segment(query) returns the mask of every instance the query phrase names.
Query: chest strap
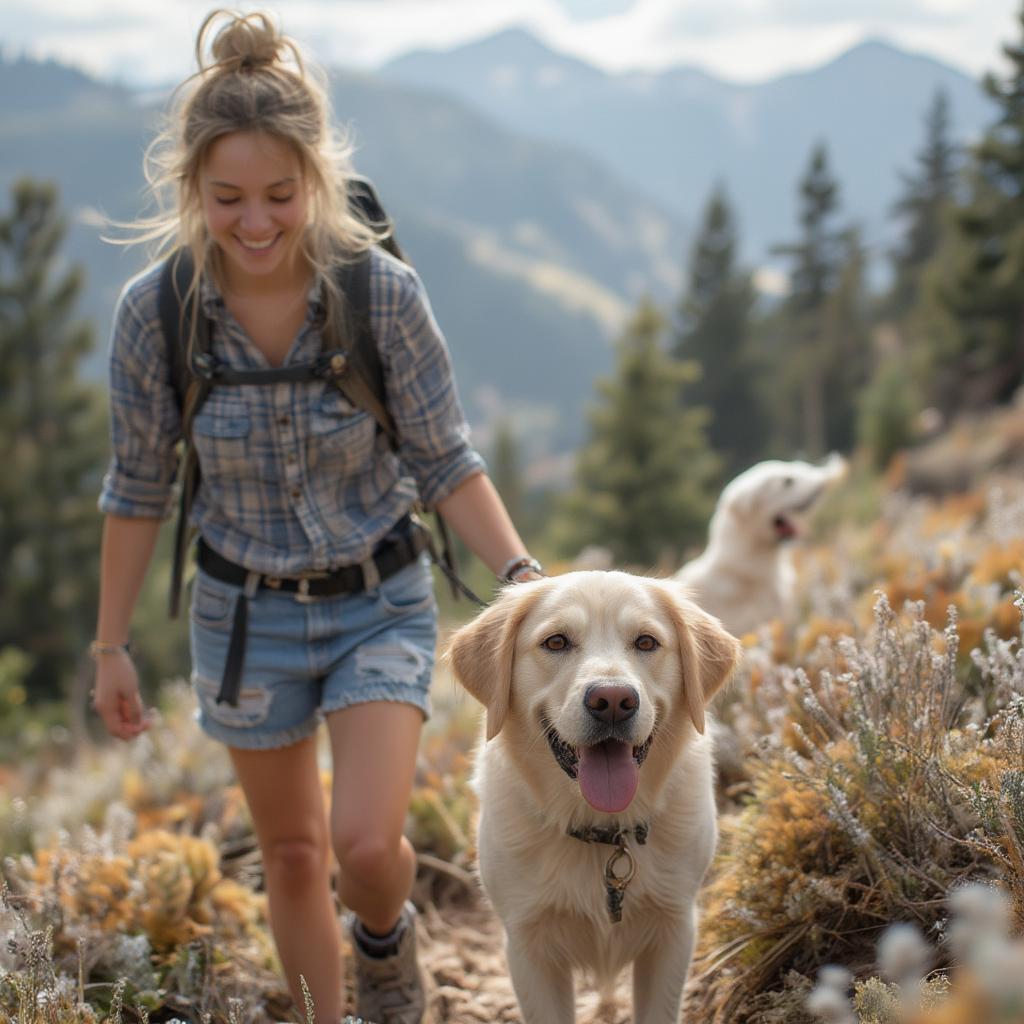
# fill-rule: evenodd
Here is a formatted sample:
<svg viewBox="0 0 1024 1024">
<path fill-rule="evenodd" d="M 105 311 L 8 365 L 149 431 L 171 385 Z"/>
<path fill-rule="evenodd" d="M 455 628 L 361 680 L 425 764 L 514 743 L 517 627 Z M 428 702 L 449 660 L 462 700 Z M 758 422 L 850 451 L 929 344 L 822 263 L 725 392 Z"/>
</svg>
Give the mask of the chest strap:
<svg viewBox="0 0 1024 1024">
<path fill-rule="evenodd" d="M 197 376 L 211 384 L 222 385 L 263 385 L 286 382 L 290 383 L 320 380 L 336 381 L 346 374 L 349 364 L 347 354 L 342 349 L 321 353 L 313 362 L 277 367 L 242 369 L 230 366 L 209 353 L 196 354 L 192 361 L 192 370 Z"/>
</svg>

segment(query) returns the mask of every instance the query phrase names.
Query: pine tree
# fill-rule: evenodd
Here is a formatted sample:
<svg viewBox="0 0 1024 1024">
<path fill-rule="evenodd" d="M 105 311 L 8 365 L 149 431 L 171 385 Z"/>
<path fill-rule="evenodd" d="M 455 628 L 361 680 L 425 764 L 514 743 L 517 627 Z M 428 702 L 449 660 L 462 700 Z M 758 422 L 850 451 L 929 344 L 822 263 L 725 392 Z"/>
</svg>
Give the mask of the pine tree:
<svg viewBox="0 0 1024 1024">
<path fill-rule="evenodd" d="M 643 302 L 619 343 L 615 374 L 597 383 L 599 400 L 590 416 L 590 438 L 577 457 L 575 489 L 563 501 L 560 535 L 563 547 L 573 554 L 589 544 L 608 546 L 618 564 L 648 568 L 678 561 L 684 549 L 702 543 L 714 499 L 713 486 L 719 463 L 709 447 L 704 432 L 706 413 L 703 409 L 680 409 L 680 388 L 699 372 L 695 364 L 675 360 L 663 349 L 664 318 L 650 302 Z"/>
<path fill-rule="evenodd" d="M 878 467 L 885 465 L 893 453 L 912 439 L 914 418 L 929 400 L 946 353 L 959 335 L 955 321 L 939 297 L 937 283 L 941 283 L 949 259 L 951 219 L 959 180 L 960 149 L 949 140 L 949 102 L 945 91 L 937 90 L 926 116 L 924 148 L 917 154 L 915 173 L 903 175 L 904 189 L 892 212 L 905 223 L 902 240 L 892 253 L 893 283 L 880 305 L 879 314 L 892 322 L 886 326 L 890 343 L 872 373 L 872 378 L 860 402 L 858 437 Z"/>
<path fill-rule="evenodd" d="M 800 421 L 789 420 L 789 436 L 783 439 L 788 447 L 802 450 L 808 457 L 819 457 L 830 448 L 838 448 L 854 432 L 855 398 L 845 393 L 847 374 L 837 365 L 853 344 L 840 316 L 857 308 L 854 283 L 860 280 L 861 249 L 852 231 L 835 225 L 839 204 L 839 187 L 830 170 L 825 145 L 815 146 L 807 171 L 799 187 L 801 240 L 774 247 L 774 253 L 790 258 L 790 289 L 780 319 L 782 346 L 777 359 L 777 409 L 783 418 L 791 410 L 799 410 Z"/>
<path fill-rule="evenodd" d="M 857 440 L 860 395 L 870 379 L 873 359 L 868 321 L 868 303 L 865 280 L 865 256 L 858 229 L 847 230 L 845 241 L 845 251 L 838 278 L 822 309 L 819 346 L 824 356 L 823 384 L 824 398 L 824 438 L 827 451 L 851 451 Z"/>
<path fill-rule="evenodd" d="M 687 286 L 679 307 L 679 322 L 672 351 L 680 359 L 697 361 L 701 369 L 700 377 L 682 388 L 684 406 L 704 406 L 709 412 L 708 435 L 712 446 L 722 458 L 726 475 L 732 475 L 764 453 L 764 426 L 753 384 L 753 369 L 747 351 L 749 325 L 755 298 L 750 276 L 736 267 L 737 236 L 734 215 L 721 185 L 713 191 L 704 211 L 701 231 L 691 253 Z"/>
<path fill-rule="evenodd" d="M 0 646 L 22 649 L 32 661 L 27 680 L 31 696 L 55 696 L 94 628 L 98 561 L 99 517 L 96 507 L 105 442 L 99 393 L 78 381 L 78 365 L 92 347 L 91 329 L 74 319 L 74 307 L 82 288 L 82 270 L 59 268 L 59 249 L 65 233 L 55 186 L 22 179 L 12 189 L 13 210 L 0 220 L 0 390 L 6 398 L 0 408 L 0 429 L 8 454 L 0 490 L 0 555 L 5 569 L 0 579 Z"/>
<path fill-rule="evenodd" d="M 948 411 L 1008 400 L 1024 380 L 1024 41 L 1002 47 L 1012 67 L 1003 80 L 991 73 L 984 78 L 984 88 L 1000 108 L 999 118 L 973 150 L 969 176 L 970 201 L 955 211 L 956 234 L 945 256 L 946 269 L 938 281 L 939 295 L 956 323 L 956 332 L 935 362 L 943 362 L 937 381 L 937 401 Z M 1024 8 L 1018 16 L 1024 29 Z"/>
<path fill-rule="evenodd" d="M 798 242 L 776 246 L 774 252 L 792 258 L 788 304 L 794 311 L 801 313 L 818 311 L 833 290 L 844 260 L 848 231 L 834 226 L 834 219 L 839 207 L 839 185 L 831 173 L 826 146 L 820 142 L 813 150 L 805 176 L 799 184 L 801 237 Z"/>
<path fill-rule="evenodd" d="M 947 93 L 940 88 L 936 92 L 926 116 L 926 136 L 923 148 L 916 156 L 916 173 L 903 175 L 903 191 L 893 208 L 893 213 L 906 224 L 902 240 L 892 254 L 894 280 L 885 310 L 891 316 L 900 317 L 912 307 L 918 295 L 922 272 L 937 253 L 950 207 L 954 199 L 959 149 L 949 140 L 949 102 Z"/>
</svg>

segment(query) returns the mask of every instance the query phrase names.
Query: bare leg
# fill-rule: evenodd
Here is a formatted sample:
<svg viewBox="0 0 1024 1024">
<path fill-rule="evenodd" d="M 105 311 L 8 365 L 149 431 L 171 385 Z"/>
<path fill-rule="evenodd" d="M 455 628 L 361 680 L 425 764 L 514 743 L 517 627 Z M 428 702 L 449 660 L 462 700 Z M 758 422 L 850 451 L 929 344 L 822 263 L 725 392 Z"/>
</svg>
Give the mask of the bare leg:
<svg viewBox="0 0 1024 1024">
<path fill-rule="evenodd" d="M 374 933 L 385 934 L 396 924 L 413 885 L 416 867 L 415 851 L 402 834 L 414 779 L 423 715 L 415 706 L 393 702 L 375 702 L 356 705 L 327 715 L 334 762 L 330 836 L 340 867 L 339 894 L 343 903 Z"/>
<path fill-rule="evenodd" d="M 262 854 L 272 931 L 291 995 L 300 1011 L 303 1005 L 299 976 L 304 976 L 314 1002 L 318 1021 L 340 1020 L 342 1008 L 342 973 L 339 930 L 330 885 L 330 845 L 314 736 L 288 747 L 266 750 L 228 749 L 246 797 Z"/>
</svg>

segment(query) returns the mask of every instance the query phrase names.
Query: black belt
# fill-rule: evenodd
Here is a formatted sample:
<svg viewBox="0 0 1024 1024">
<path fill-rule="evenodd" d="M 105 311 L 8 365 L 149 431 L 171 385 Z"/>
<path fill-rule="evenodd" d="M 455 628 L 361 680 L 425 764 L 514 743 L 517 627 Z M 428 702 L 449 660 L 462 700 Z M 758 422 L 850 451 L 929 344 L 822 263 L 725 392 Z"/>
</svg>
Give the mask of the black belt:
<svg viewBox="0 0 1024 1024">
<path fill-rule="evenodd" d="M 335 570 L 298 577 L 278 577 L 256 573 L 223 557 L 211 548 L 200 537 L 197 558 L 200 568 L 212 578 L 244 588 L 237 595 L 227 657 L 216 702 L 237 706 L 244 662 L 247 630 L 248 600 L 259 589 L 296 594 L 299 601 L 364 591 L 372 588 L 414 561 L 428 545 L 430 535 L 407 514 L 378 545 L 366 563 L 341 567 Z"/>
</svg>

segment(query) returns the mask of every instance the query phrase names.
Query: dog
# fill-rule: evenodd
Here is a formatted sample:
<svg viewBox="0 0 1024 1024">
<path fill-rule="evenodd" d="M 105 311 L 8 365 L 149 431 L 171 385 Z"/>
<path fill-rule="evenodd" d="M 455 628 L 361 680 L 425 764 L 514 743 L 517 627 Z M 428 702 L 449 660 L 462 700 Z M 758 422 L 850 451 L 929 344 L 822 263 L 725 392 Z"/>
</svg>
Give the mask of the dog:
<svg viewBox="0 0 1024 1024">
<path fill-rule="evenodd" d="M 820 467 L 803 461 L 765 461 L 754 465 L 733 479 L 722 491 L 710 523 L 708 545 L 702 554 L 679 569 L 674 578 L 685 585 L 696 603 L 718 618 L 733 635 L 742 636 L 775 619 L 788 617 L 792 609 L 795 575 L 787 544 L 802 535 L 806 517 L 827 489 L 847 473 L 846 460 L 834 453 Z"/>
<path fill-rule="evenodd" d="M 696 933 L 695 898 L 717 842 L 710 741 L 704 707 L 730 674 L 739 656 L 739 644 L 716 620 L 687 599 L 675 583 L 613 571 L 579 571 L 507 587 L 487 610 L 454 633 L 446 652 L 455 677 L 486 709 L 486 729 L 475 759 L 474 786 L 479 798 L 478 858 L 481 883 L 504 927 L 509 971 L 525 1024 L 571 1024 L 575 1019 L 574 970 L 589 971 L 606 1001 L 622 968 L 632 964 L 635 1024 L 676 1024 Z"/>
</svg>

